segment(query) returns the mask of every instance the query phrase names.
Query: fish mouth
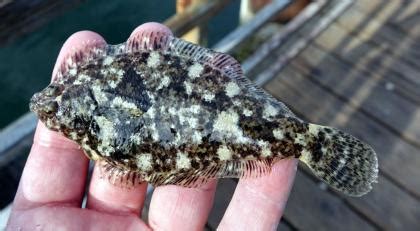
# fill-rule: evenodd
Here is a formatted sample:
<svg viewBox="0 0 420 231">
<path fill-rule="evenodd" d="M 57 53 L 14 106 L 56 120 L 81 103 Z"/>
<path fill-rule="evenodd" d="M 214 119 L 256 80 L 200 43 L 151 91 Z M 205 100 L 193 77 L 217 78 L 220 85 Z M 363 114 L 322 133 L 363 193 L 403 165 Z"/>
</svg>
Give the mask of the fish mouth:
<svg viewBox="0 0 420 231">
<path fill-rule="evenodd" d="M 56 100 L 50 97 L 43 97 L 42 91 L 38 93 L 35 93 L 32 97 L 29 104 L 29 109 L 33 112 L 38 115 L 38 116 L 41 120 L 53 117 L 54 115 L 58 110 L 58 104 Z"/>
<path fill-rule="evenodd" d="M 34 113 L 38 114 L 38 103 L 37 103 L 39 98 L 39 94 L 41 93 L 35 93 L 31 98 L 29 103 L 29 107 L 30 111 L 34 112 Z"/>
</svg>

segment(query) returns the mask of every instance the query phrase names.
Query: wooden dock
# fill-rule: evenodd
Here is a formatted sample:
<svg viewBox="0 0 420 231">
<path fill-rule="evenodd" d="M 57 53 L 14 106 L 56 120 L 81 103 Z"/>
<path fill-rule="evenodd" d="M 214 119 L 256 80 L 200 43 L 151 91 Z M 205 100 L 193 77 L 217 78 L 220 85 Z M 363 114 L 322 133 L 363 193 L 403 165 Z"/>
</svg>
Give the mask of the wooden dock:
<svg viewBox="0 0 420 231">
<path fill-rule="evenodd" d="M 297 115 L 310 122 L 334 126 L 355 135 L 373 146 L 378 154 L 380 171 L 378 183 L 370 193 L 360 198 L 346 197 L 329 189 L 304 168 L 299 168 L 294 186 L 283 217 L 279 225 L 279 230 L 418 230 L 420 226 L 420 0 L 399 1 L 377 0 L 346 0 L 352 3 L 341 11 L 335 11 L 344 0 L 319 0 L 322 9 L 300 27 L 289 27 L 295 31 L 286 37 L 279 35 L 277 39 L 266 41 L 261 47 L 269 48 L 265 55 L 263 49 L 258 49 L 248 57 L 241 60 L 248 77 L 260 84 L 271 94 L 288 105 Z M 215 230 L 223 215 L 237 184 L 236 179 L 224 179 L 219 181 L 214 205 L 206 226 L 206 230 Z M 232 41 L 229 48 L 216 45 L 217 49 L 235 50 L 242 42 L 237 39 Z M 177 28 L 179 17 L 167 21 L 173 23 L 172 28 Z M 189 25 L 175 31 L 187 31 L 194 25 Z M 221 1 L 216 1 L 211 7 L 216 10 Z M 143 214 L 147 214 L 148 200 Z"/>
<path fill-rule="evenodd" d="M 271 79 L 264 84 L 265 89 L 277 98 L 289 105 L 292 110 L 305 119 L 312 122 L 334 126 L 351 133 L 371 144 L 378 153 L 380 170 L 379 179 L 372 192 L 360 198 L 345 197 L 326 188 L 309 173 L 302 168 L 298 171 L 295 183 L 279 229 L 286 230 L 371 230 L 379 229 L 396 230 L 414 230 L 420 228 L 420 28 L 420 1 L 357 0 L 332 23 Z M 208 222 L 209 229 L 215 229 L 222 216 L 236 185 L 236 180 L 220 180 L 215 204 Z M 279 48 L 270 54 L 271 64 L 285 53 Z M 301 38 L 309 35 L 299 32 Z M 310 24 L 317 25 L 314 18 Z M 258 79 L 258 74 L 249 78 Z"/>
</svg>

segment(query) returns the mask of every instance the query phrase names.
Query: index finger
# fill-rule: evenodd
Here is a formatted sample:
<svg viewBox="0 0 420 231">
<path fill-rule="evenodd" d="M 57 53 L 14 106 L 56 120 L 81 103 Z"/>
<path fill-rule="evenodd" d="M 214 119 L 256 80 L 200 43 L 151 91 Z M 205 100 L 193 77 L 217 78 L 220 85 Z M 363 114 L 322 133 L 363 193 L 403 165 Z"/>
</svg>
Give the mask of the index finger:
<svg viewBox="0 0 420 231">
<path fill-rule="evenodd" d="M 27 209 L 49 203 L 60 203 L 69 205 L 79 207 L 81 203 L 84 191 L 88 165 L 88 160 L 83 153 L 79 146 L 74 142 L 64 137 L 58 133 L 48 130 L 42 123 L 38 123 L 34 138 L 34 142 L 24 169 L 18 190 L 14 202 L 14 209 Z M 60 52 L 54 70 L 53 75 L 54 77 L 59 66 L 64 62 L 66 58 L 78 52 L 98 46 L 106 42 L 100 36 L 92 32 L 85 31 L 76 33 L 67 40 Z"/>
</svg>

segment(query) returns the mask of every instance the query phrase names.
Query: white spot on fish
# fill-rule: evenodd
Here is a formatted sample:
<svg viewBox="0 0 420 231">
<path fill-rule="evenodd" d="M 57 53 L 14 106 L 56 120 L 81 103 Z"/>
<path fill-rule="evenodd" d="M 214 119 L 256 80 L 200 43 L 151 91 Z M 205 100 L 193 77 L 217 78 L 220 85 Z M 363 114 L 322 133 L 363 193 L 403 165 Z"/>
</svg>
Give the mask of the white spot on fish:
<svg viewBox="0 0 420 231">
<path fill-rule="evenodd" d="M 240 132 L 239 128 L 237 123 L 239 118 L 238 114 L 234 112 L 229 112 L 223 111 L 218 115 L 212 128 L 216 131 L 232 133 L 236 133 Z"/>
<path fill-rule="evenodd" d="M 208 92 L 207 92 L 203 94 L 203 99 L 208 102 L 210 102 L 215 98 L 215 94 Z"/>
<path fill-rule="evenodd" d="M 306 149 L 303 149 L 301 153 L 301 156 L 299 158 L 302 162 L 306 163 L 310 163 L 312 159 L 311 152 Z"/>
<path fill-rule="evenodd" d="M 240 100 L 236 99 L 237 100 L 233 100 L 233 105 L 240 107 L 242 103 Z"/>
<path fill-rule="evenodd" d="M 143 153 L 138 156 L 137 156 L 136 160 L 136 164 L 139 169 L 146 171 L 148 171 L 152 169 L 152 155 L 149 153 Z"/>
<path fill-rule="evenodd" d="M 270 145 L 267 141 L 259 140 L 257 142 L 258 146 L 262 147 L 261 148 L 261 156 L 264 157 L 270 157 L 272 154 L 270 147 Z"/>
<path fill-rule="evenodd" d="M 118 96 L 114 98 L 111 104 L 111 107 L 115 108 L 119 108 L 127 111 L 136 116 L 138 116 L 142 114 L 141 110 L 133 103 L 125 101 L 120 97 Z"/>
<path fill-rule="evenodd" d="M 111 64 L 114 60 L 115 59 L 111 56 L 106 56 L 106 57 L 103 61 L 103 65 L 107 66 Z"/>
<path fill-rule="evenodd" d="M 100 143 L 98 147 L 98 151 L 102 153 L 103 155 L 108 156 L 113 152 L 114 152 L 114 148 L 112 146 L 112 142 L 116 136 L 116 134 L 113 123 L 103 116 L 95 116 L 94 118 L 99 128 L 99 137 L 101 138 L 102 142 Z"/>
<path fill-rule="evenodd" d="M 220 160 L 224 161 L 227 160 L 231 160 L 232 158 L 232 154 L 231 150 L 230 150 L 224 145 L 223 145 L 219 147 L 217 151 L 217 154 Z"/>
<path fill-rule="evenodd" d="M 94 84 L 91 88 L 92 88 L 92 91 L 94 96 L 96 100 L 99 104 L 105 104 L 108 100 L 108 99 L 105 93 L 104 93 L 99 85 Z"/>
<path fill-rule="evenodd" d="M 243 114 L 248 117 L 251 116 L 252 116 L 253 112 L 252 111 L 245 108 L 244 110 L 243 108 Z"/>
<path fill-rule="evenodd" d="M 140 134 L 134 134 L 130 136 L 130 141 L 134 143 L 135 144 L 139 145 L 142 141 L 141 136 L 140 138 Z"/>
<path fill-rule="evenodd" d="M 118 84 L 119 83 L 120 83 L 125 72 L 121 69 L 117 69 L 112 67 L 112 68 L 105 69 L 101 69 L 101 74 L 108 79 L 108 85 L 112 88 L 116 88 Z"/>
<path fill-rule="evenodd" d="M 197 144 L 201 144 L 202 142 L 202 136 L 200 132 L 197 131 L 196 130 L 192 136 L 192 139 L 193 143 Z"/>
<path fill-rule="evenodd" d="M 192 93 L 192 87 L 193 87 L 191 83 L 187 81 L 184 81 L 184 85 L 186 93 L 189 95 Z"/>
<path fill-rule="evenodd" d="M 198 124 L 198 119 L 196 118 L 190 117 L 192 118 L 188 118 L 187 120 L 189 124 L 190 127 L 192 128 L 196 128 Z"/>
<path fill-rule="evenodd" d="M 71 68 L 71 70 L 70 68 L 68 72 L 70 76 L 75 76 L 77 73 L 77 69 L 75 68 Z"/>
<path fill-rule="evenodd" d="M 160 56 L 158 52 L 154 51 L 152 51 L 149 56 L 147 60 L 147 66 L 151 68 L 155 68 L 159 65 L 160 61 Z"/>
<path fill-rule="evenodd" d="M 266 104 L 263 111 L 263 118 L 270 121 L 272 120 L 272 117 L 276 116 L 278 113 L 279 112 L 277 108 L 276 108 L 270 104 Z"/>
<path fill-rule="evenodd" d="M 308 129 L 309 127 L 309 133 L 311 133 L 313 135 L 317 136 L 320 128 L 321 126 L 313 124 L 309 124 Z"/>
<path fill-rule="evenodd" d="M 82 74 L 78 75 L 77 79 L 72 83 L 75 85 L 79 85 L 84 84 L 90 81 L 91 80 L 90 76 L 89 76 L 85 74 Z"/>
<path fill-rule="evenodd" d="M 273 154 L 272 153 L 269 147 L 265 146 L 266 147 L 262 147 L 261 154 L 262 157 L 269 157 Z"/>
<path fill-rule="evenodd" d="M 232 138 L 236 138 L 236 141 L 240 143 L 245 143 L 249 142 L 249 138 L 243 136 L 243 132 L 242 130 L 238 125 L 239 115 L 235 112 L 231 112 L 221 111 L 223 112 L 219 113 L 213 125 L 213 131 L 217 131 L 218 132 L 224 136 Z"/>
<path fill-rule="evenodd" d="M 157 142 L 161 141 L 160 140 L 160 137 L 155 123 L 153 123 L 150 125 L 151 135 L 153 140 Z"/>
<path fill-rule="evenodd" d="M 189 67 L 188 70 L 188 76 L 192 79 L 199 77 L 204 68 L 201 64 L 197 63 L 195 63 Z"/>
<path fill-rule="evenodd" d="M 304 135 L 299 133 L 297 133 L 295 138 L 294 141 L 295 144 L 299 144 L 303 146 L 306 146 L 307 142 L 307 141 Z"/>
<path fill-rule="evenodd" d="M 171 81 L 169 77 L 165 75 L 161 80 L 159 86 L 158 85 L 157 90 L 168 87 Z"/>
<path fill-rule="evenodd" d="M 176 164 L 176 168 L 179 169 L 187 169 L 191 168 L 191 161 L 188 157 L 186 153 L 180 152 L 177 153 Z"/>
<path fill-rule="evenodd" d="M 154 107 L 150 107 L 147 111 L 146 114 L 148 117 L 152 119 L 155 118 L 155 113 L 156 115 L 155 108 Z"/>
<path fill-rule="evenodd" d="M 235 82 L 229 82 L 226 86 L 225 91 L 226 95 L 230 97 L 231 98 L 239 94 L 241 89 L 239 87 Z"/>
<path fill-rule="evenodd" d="M 198 114 L 200 112 L 201 108 L 201 106 L 199 105 L 192 105 L 189 110 L 190 110 L 191 113 Z"/>
<path fill-rule="evenodd" d="M 273 132 L 274 137 L 278 140 L 283 140 L 284 138 L 284 132 L 280 129 L 274 129 Z"/>
</svg>

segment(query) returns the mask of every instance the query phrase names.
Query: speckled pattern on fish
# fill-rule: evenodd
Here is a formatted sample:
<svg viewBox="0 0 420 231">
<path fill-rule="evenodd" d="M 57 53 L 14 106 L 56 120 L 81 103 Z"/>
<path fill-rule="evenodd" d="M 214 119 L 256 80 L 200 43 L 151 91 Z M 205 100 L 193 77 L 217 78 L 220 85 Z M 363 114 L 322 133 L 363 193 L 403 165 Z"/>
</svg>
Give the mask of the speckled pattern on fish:
<svg viewBox="0 0 420 231">
<path fill-rule="evenodd" d="M 256 177 L 269 173 L 273 163 L 284 158 L 298 158 L 307 164 L 315 174 L 334 188 L 347 194 L 357 196 L 369 191 L 378 174 L 376 154 L 370 147 L 352 136 L 333 128 L 307 123 L 298 118 L 284 105 L 253 84 L 243 76 L 240 65 L 230 56 L 203 48 L 165 34 L 145 32 L 138 38 L 119 45 L 109 45 L 92 49 L 88 54 L 70 56 L 60 69 L 55 79 L 47 88 L 33 96 L 30 107 L 48 127 L 79 143 L 89 158 L 107 162 L 106 168 L 112 179 L 118 178 L 123 182 L 129 184 L 146 181 L 154 185 L 174 184 L 190 187 L 201 185 L 210 179 L 224 177 Z"/>
</svg>

